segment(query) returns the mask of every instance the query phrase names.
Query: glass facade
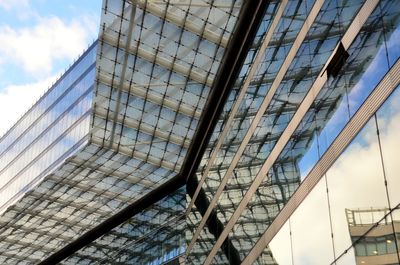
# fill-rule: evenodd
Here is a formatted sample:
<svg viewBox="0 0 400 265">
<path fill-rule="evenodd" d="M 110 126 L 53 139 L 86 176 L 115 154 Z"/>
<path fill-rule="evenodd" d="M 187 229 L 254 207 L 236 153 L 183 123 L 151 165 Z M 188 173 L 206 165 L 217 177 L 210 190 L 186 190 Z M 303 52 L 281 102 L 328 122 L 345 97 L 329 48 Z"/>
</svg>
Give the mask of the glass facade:
<svg viewBox="0 0 400 265">
<path fill-rule="evenodd" d="M 288 264 L 388 264 L 400 264 L 400 185 L 398 155 L 400 148 L 398 133 L 400 129 L 400 2 L 395 0 L 348 1 L 344 0 L 293 0 L 269 1 L 252 37 L 243 63 L 216 121 L 204 115 L 213 99 L 214 80 L 220 80 L 229 47 L 242 44 L 231 43 L 248 3 L 238 0 L 148 1 L 103 0 L 99 39 L 15 126 L 0 139 L 0 173 L 2 180 L 0 190 L 0 261 L 6 264 L 36 264 L 82 238 L 152 192 L 160 190 L 173 180 L 183 178 L 189 185 L 177 184 L 164 198 L 135 214 L 65 258 L 62 264 Z M 194 176 L 181 176 L 192 150 L 204 147 L 194 146 L 203 122 L 210 123 L 210 138 Z"/>
<path fill-rule="evenodd" d="M 49 90 L 0 140 L 0 176 L 1 180 L 0 193 L 0 212 L 2 212 L 25 193 L 30 190 L 47 175 L 52 172 L 77 150 L 86 143 L 88 139 L 89 127 L 95 76 L 95 60 L 97 43 L 94 43 L 82 56 Z"/>
<path fill-rule="evenodd" d="M 298 207 L 280 226 L 279 231 L 269 245 L 262 242 L 262 237 L 274 231 L 270 227 L 285 207 L 293 195 L 307 190 L 308 181 L 302 189 L 298 188 L 327 151 L 335 140 L 382 80 L 394 66 L 398 57 L 398 29 L 400 7 L 396 1 L 378 1 L 369 3 L 364 1 L 279 1 L 274 13 L 266 12 L 270 25 L 262 25 L 265 36 L 271 30 L 272 36 L 265 50 L 264 59 L 258 64 L 243 67 L 257 67 L 256 74 L 249 77 L 258 82 L 248 86 L 239 85 L 237 90 L 245 89 L 246 96 L 241 99 L 232 95 L 231 106 L 241 100 L 239 110 L 230 126 L 226 137 L 221 139 L 222 145 L 217 145 L 223 126 L 216 128 L 214 140 L 209 143 L 209 152 L 205 155 L 197 176 L 209 202 L 205 215 L 198 214 L 198 210 L 194 205 L 188 218 L 191 235 L 188 239 L 187 257 L 191 264 L 237 264 L 238 260 L 232 259 L 232 252 L 236 252 L 240 258 L 238 262 L 260 264 L 339 264 L 339 258 L 355 240 L 350 237 L 345 211 L 369 208 L 394 210 L 396 205 L 388 205 L 383 176 L 381 161 L 385 162 L 382 142 L 382 156 L 376 156 L 370 161 L 362 154 L 353 156 L 360 158 L 360 168 L 365 163 L 372 166 L 359 171 L 360 180 L 352 180 L 356 174 L 350 169 L 355 167 L 354 162 L 349 159 L 349 168 L 339 173 L 349 191 L 335 183 L 341 177 L 332 175 L 334 165 L 327 171 Z M 223 225 L 223 229 L 217 236 L 210 234 L 209 214 L 215 213 Z M 337 56 L 343 56 L 343 62 L 337 73 L 328 75 L 327 70 Z M 222 124 L 229 119 L 230 109 L 219 119 Z M 398 260 L 387 263 L 363 260 L 369 264 L 397 264 Z M 279 19 L 277 26 L 272 28 L 273 15 Z M 369 200 L 358 197 L 361 192 L 369 195 Z M 246 78 L 250 71 L 244 70 L 239 78 Z M 286 5 L 282 13 L 277 12 L 279 5 Z M 215 159 L 211 155 L 217 146 L 218 150 Z M 340 201 L 347 202 L 346 206 L 338 207 Z M 233 247 L 227 249 L 227 242 L 232 242 Z M 355 264 L 342 260 L 342 264 Z M 375 206 L 381 197 L 383 202 Z M 340 54 L 342 44 L 345 51 Z M 398 187 L 389 185 L 394 191 Z M 389 237 L 395 238 L 393 231 Z M 360 22 L 362 15 L 366 20 Z M 264 247 L 256 249 L 260 244 Z M 339 231 L 340 227 L 346 231 Z"/>
<path fill-rule="evenodd" d="M 5 208 L 0 220 L 0 262 L 8 264 L 21 263 L 37 263 L 76 240 L 129 205 L 178 175 L 192 141 L 200 118 L 209 95 L 210 89 L 237 21 L 242 1 L 218 1 L 213 5 L 206 3 L 176 3 L 141 1 L 112 0 L 103 2 L 99 40 L 66 74 L 60 83 L 61 89 L 71 91 L 61 95 L 56 85 L 39 101 L 55 107 L 55 114 L 43 118 L 38 130 L 26 123 L 33 119 L 41 119 L 43 110 L 31 109 L 24 118 L 5 136 L 0 148 L 7 160 L 0 160 L 7 179 L 3 190 L 15 197 Z M 121 262 L 136 264 L 140 260 L 148 264 L 161 264 L 184 253 L 184 246 L 167 243 L 161 247 L 157 244 L 162 241 L 180 242 L 184 224 L 182 217 L 174 219 L 186 201 L 183 196 L 175 205 L 170 201 L 168 207 L 156 207 L 160 214 L 154 214 L 154 209 L 131 220 L 139 228 L 126 234 L 127 241 L 137 241 L 136 247 L 148 253 L 134 258 L 133 253 Z M 99 254 L 88 248 L 77 256 L 81 262 L 92 262 L 79 257 L 92 255 L 99 259 Z M 160 217 L 154 219 L 154 224 L 146 228 L 140 228 L 141 222 L 150 219 L 153 214 Z M 7 183 L 18 179 L 18 195 L 13 194 L 13 187 Z M 128 245 L 120 244 L 110 251 L 115 254 Z M 38 141 L 19 141 L 26 134 L 31 140 L 39 134 Z M 104 246 L 112 235 L 121 236 L 117 231 L 102 241 Z M 140 234 L 163 225 L 159 236 L 156 230 Z M 17 153 L 10 151 L 14 145 L 19 148 Z M 146 242 L 152 237 L 153 243 Z M 1 200 L 11 200 L 2 196 Z M 172 228 L 167 225 L 177 223 Z M 71 104 L 78 104 L 75 109 Z"/>
</svg>

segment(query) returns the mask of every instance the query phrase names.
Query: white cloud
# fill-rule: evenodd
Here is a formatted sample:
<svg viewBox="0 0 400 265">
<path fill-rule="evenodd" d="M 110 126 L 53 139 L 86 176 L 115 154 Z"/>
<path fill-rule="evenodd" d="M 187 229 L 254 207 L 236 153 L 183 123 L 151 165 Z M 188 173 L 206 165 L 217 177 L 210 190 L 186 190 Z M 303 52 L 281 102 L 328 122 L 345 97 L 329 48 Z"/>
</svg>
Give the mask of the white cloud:
<svg viewBox="0 0 400 265">
<path fill-rule="evenodd" d="M 24 8 L 28 6 L 29 5 L 28 0 L 17 0 L 19 1 L 11 0 L 0 0 L 0 7 L 6 10 L 9 10 L 14 8 L 18 8 L 18 9 L 22 7 Z"/>
<path fill-rule="evenodd" d="M 30 0 L 17 0 L 19 1 L 11 0 L 0 0 L 0 8 L 9 13 L 12 13 L 14 18 L 16 18 L 19 20 L 25 20 L 25 21 L 31 18 L 35 18 L 37 15 L 33 8 L 30 5 Z"/>
<path fill-rule="evenodd" d="M 21 85 L 12 85 L 5 88 L 0 92 L 0 113 L 4 114 L 2 117 L 0 125 L 0 135 L 3 135 L 24 113 L 28 110 L 28 106 L 30 106 L 34 104 L 46 90 L 50 87 L 51 83 L 55 80 L 55 75 L 46 79 L 36 83 Z"/>
<path fill-rule="evenodd" d="M 31 7 L 29 0 L 0 0 L 0 8 L 19 17 L 23 12 L 25 18 L 29 18 L 29 24 L 24 22 L 22 26 L 15 28 L 8 24 L 0 24 L 0 70 L 3 77 L 2 82 L 6 87 L 0 85 L 0 109 L 3 113 L 7 113 L 11 115 L 2 115 L 0 130 L 0 136 L 4 134 L 7 129 L 37 100 L 41 94 L 48 89 L 51 81 L 55 80 L 55 74 L 66 69 L 73 60 L 78 58 L 98 34 L 98 16 L 89 12 L 67 21 L 56 16 L 40 16 L 36 9 Z M 7 72 L 7 71 L 18 71 L 19 80 L 17 85 L 14 80 L 7 80 Z M 14 78 L 15 74 L 10 77 Z"/>
<path fill-rule="evenodd" d="M 67 23 L 56 17 L 39 18 L 38 23 L 32 27 L 17 29 L 13 29 L 8 26 L 1 26 L 0 29 L 0 55 L 2 58 L 2 63 L 9 62 L 20 64 L 24 70 L 32 74 L 42 77 L 47 75 L 51 72 L 54 62 L 61 59 L 67 59 L 71 61 L 75 58 L 87 47 L 88 39 L 92 35 L 93 25 L 86 23 L 89 19 L 75 20 Z"/>
</svg>

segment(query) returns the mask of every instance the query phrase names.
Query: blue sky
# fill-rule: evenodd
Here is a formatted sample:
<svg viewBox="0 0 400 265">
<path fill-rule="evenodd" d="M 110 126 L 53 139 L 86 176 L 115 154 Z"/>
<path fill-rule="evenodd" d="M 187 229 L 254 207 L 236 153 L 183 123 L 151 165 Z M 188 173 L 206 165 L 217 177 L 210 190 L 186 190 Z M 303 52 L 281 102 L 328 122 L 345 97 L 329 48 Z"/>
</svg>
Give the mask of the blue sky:
<svg viewBox="0 0 400 265">
<path fill-rule="evenodd" d="M 0 0 L 0 123 L 0 135 L 4 134 L 54 82 L 85 49 L 97 38 L 101 11 L 101 0 L 87 0 L 83 1 L 73 0 Z"/>
</svg>

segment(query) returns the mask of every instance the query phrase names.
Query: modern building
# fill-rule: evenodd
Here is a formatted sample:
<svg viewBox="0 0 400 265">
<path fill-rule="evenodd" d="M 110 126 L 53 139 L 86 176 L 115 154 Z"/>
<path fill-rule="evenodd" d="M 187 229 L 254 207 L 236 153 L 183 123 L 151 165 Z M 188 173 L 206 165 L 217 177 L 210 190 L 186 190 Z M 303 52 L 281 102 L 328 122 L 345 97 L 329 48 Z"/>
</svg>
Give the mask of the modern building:
<svg viewBox="0 0 400 265">
<path fill-rule="evenodd" d="M 99 38 L 22 118 L 0 140 L 0 264 L 220 264 L 346 264 L 378 264 L 377 258 L 390 254 L 390 264 L 399 264 L 400 173 L 400 102 L 400 2 L 396 0 L 251 0 L 103 0 Z M 369 214 L 377 212 L 368 222 L 358 222 L 362 210 L 347 209 L 368 209 Z M 367 242 L 376 240 L 375 249 Z"/>
<path fill-rule="evenodd" d="M 398 252 L 396 246 L 400 244 L 398 231 L 394 234 L 392 230 L 399 231 L 400 227 L 400 220 L 395 217 L 393 219 L 389 218 L 389 209 L 385 208 L 386 209 L 358 209 L 354 210 L 346 209 L 346 212 L 350 236 L 354 247 L 356 259 L 356 264 L 374 264 L 378 265 L 385 264 L 394 264 L 398 263 Z"/>
</svg>

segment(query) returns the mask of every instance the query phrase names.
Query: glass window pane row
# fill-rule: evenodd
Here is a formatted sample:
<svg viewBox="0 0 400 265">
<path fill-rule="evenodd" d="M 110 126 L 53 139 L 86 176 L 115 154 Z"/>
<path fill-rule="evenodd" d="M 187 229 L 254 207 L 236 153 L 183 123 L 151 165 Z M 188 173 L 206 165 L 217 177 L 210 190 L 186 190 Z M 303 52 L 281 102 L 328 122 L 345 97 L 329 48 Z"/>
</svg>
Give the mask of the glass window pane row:
<svg viewBox="0 0 400 265">
<path fill-rule="evenodd" d="M 48 108 L 52 106 L 57 99 L 67 92 L 73 84 L 87 75 L 86 71 L 92 66 L 95 59 L 96 51 L 96 42 L 88 50 L 58 81 L 54 84 L 24 116 L 1 138 L 0 152 L 2 153 L 11 146 L 20 143 L 14 140 L 19 136 L 23 135 L 23 132 L 27 130 L 27 128 L 35 124 L 44 112 L 49 111 Z M 91 86 L 93 81 L 90 81 Z M 83 90 L 86 86 L 88 85 L 84 85 Z"/>
<path fill-rule="evenodd" d="M 72 169 L 72 176 L 70 173 L 61 180 L 57 178 L 52 182 L 46 181 L 33 191 L 23 198 L 33 197 L 35 204 L 23 200 L 25 206 L 17 206 L 20 207 L 28 207 L 33 209 L 29 211 L 34 211 L 34 216 L 38 216 L 37 206 L 37 202 L 45 200 L 50 204 L 45 206 L 46 209 L 51 208 L 54 203 L 60 204 L 54 209 L 63 209 L 59 216 L 56 220 L 57 225 L 52 226 L 57 231 L 67 231 L 73 228 L 72 234 L 76 239 L 77 233 L 76 229 L 81 229 L 85 231 L 96 222 L 103 220 L 109 216 L 110 211 L 123 206 L 127 201 L 146 192 L 143 186 L 141 190 L 136 188 L 134 189 L 123 183 L 127 181 L 123 179 L 119 181 L 114 178 L 107 178 L 96 176 L 95 172 L 87 176 L 83 178 L 90 182 L 85 184 L 89 186 L 85 186 L 73 179 L 80 179 Z M 51 217 L 50 212 L 44 213 L 38 220 L 37 228 L 43 226 L 43 222 Z M 133 170 L 141 177 L 146 178 L 144 173 L 151 169 L 148 166 L 142 165 L 143 174 L 139 170 Z M 117 194 L 121 194 L 122 189 L 130 192 L 123 197 Z M 158 172 L 157 168 L 153 167 L 156 171 L 155 174 L 164 174 L 168 172 Z M 22 209 L 18 208 L 16 213 L 28 211 Z M 119 197 L 121 201 L 106 199 L 109 198 L 115 198 Z M 57 197 L 51 196 L 48 190 L 51 190 Z M 143 185 L 149 185 L 148 181 L 144 180 Z M 68 210 L 67 204 L 72 211 L 66 212 L 64 210 Z M 114 186 L 105 185 L 108 182 Z M 74 227 L 67 225 L 71 222 Z M 132 164 L 130 161 L 124 164 Z M 121 163 L 127 162 L 122 159 Z M 162 180 L 166 176 L 161 176 Z M 77 166 L 75 170 L 80 169 Z M 63 219 L 68 221 L 62 222 Z M 139 184 L 134 184 L 135 187 Z"/>
<path fill-rule="evenodd" d="M 14 170 L 19 170 L 18 173 L 3 186 L 1 200 L 1 208 L 2 212 L 22 194 L 34 187 L 37 182 L 57 168 L 71 153 L 76 152 L 76 148 L 82 145 L 87 139 L 88 134 L 87 132 L 89 120 L 89 116 L 85 115 L 84 118 L 77 122 L 65 133 L 57 138 L 54 143 L 45 149 L 31 162 L 24 167 L 17 168 Z"/>
<path fill-rule="evenodd" d="M 87 102 L 90 102 L 92 97 L 91 93 L 93 88 L 89 88 L 86 92 L 86 95 L 83 95 L 75 102 L 52 123 L 45 130 L 42 134 L 29 145 L 24 148 L 23 153 L 15 154 L 15 158 L 11 161 L 6 161 L 5 167 L 1 171 L 2 180 L 3 186 L 7 184 L 9 180 L 16 177 L 18 171 L 33 161 L 44 150 L 53 144 L 54 141 L 60 141 L 59 136 L 67 133 L 70 128 L 88 112 L 91 107 Z M 8 152 L 6 156 L 11 158 L 14 152 Z M 77 142 L 81 139 L 78 138 L 73 141 Z M 88 129 L 87 123 L 85 128 Z M 87 130 L 85 134 L 89 133 Z"/>
<path fill-rule="evenodd" d="M 16 159 L 17 156 L 23 151 L 30 147 L 32 143 L 43 137 L 44 132 L 50 128 L 55 123 L 59 122 L 62 117 L 66 115 L 77 115 L 76 111 L 85 111 L 91 107 L 91 98 L 83 98 L 86 94 L 91 94 L 93 90 L 94 71 L 93 66 L 91 71 L 86 73 L 86 76 L 80 78 L 75 85 L 66 90 L 63 95 L 58 98 L 52 106 L 23 133 L 15 139 L 15 143 L 10 146 L 11 148 L 0 155 L 1 159 L 0 166 L 2 171 L 6 170 L 6 166 L 9 166 L 11 161 Z M 78 104 L 79 101 L 85 101 L 90 103 L 83 106 Z"/>
</svg>

